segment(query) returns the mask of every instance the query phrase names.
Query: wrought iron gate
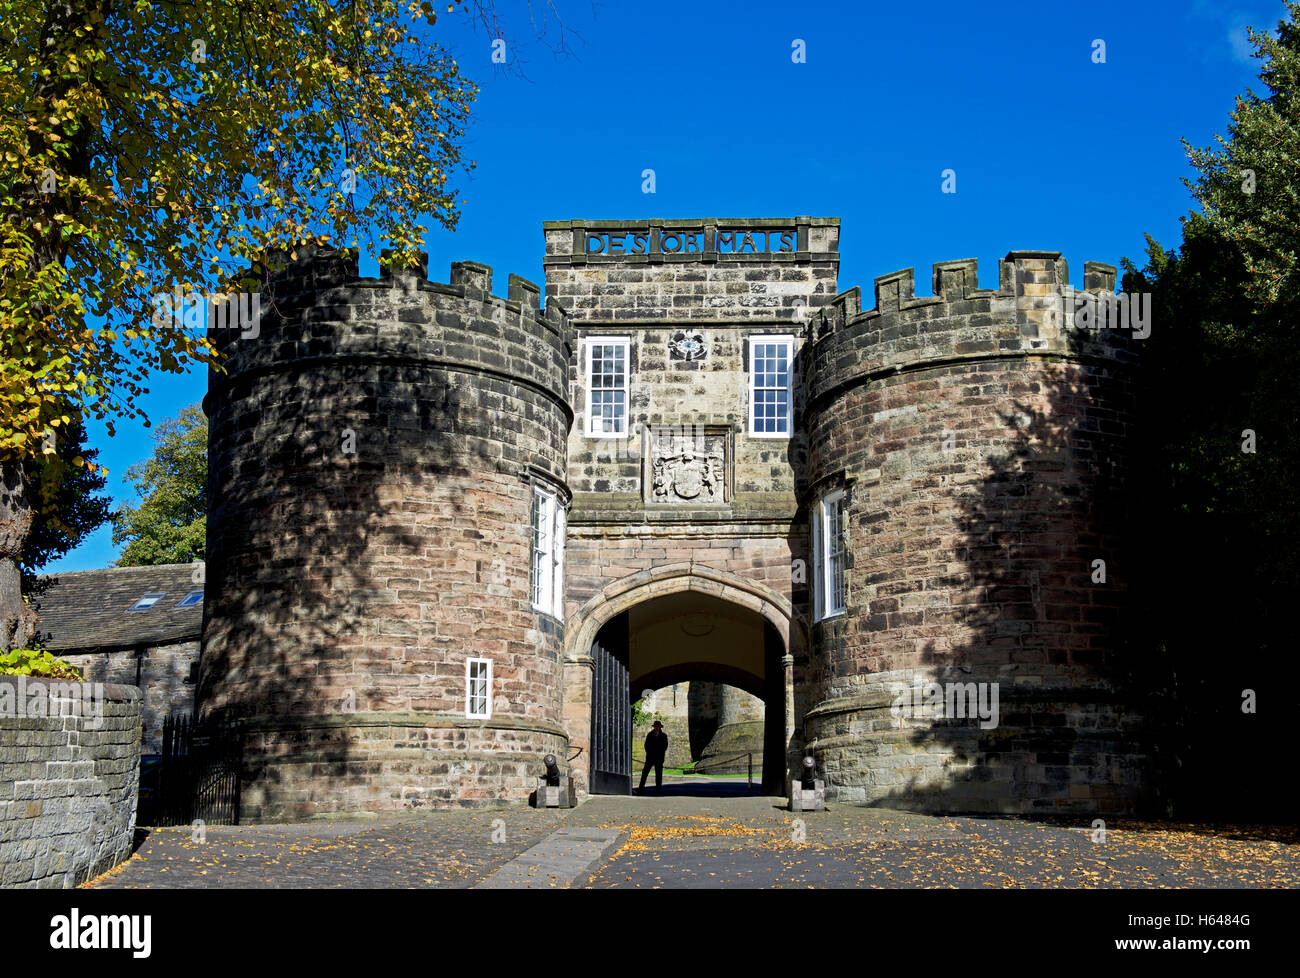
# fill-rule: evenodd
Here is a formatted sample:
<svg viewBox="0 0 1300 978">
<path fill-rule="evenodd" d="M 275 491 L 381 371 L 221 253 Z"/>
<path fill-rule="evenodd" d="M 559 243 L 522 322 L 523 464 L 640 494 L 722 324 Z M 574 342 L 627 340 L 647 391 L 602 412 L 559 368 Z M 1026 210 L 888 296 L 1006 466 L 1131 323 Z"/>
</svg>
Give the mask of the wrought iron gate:
<svg viewBox="0 0 1300 978">
<path fill-rule="evenodd" d="M 593 643 L 591 653 L 594 663 L 592 710 L 590 791 L 594 794 L 630 794 L 632 785 L 631 739 L 632 735 L 628 661 L 628 620 L 625 612 L 617 615 L 600 630 Z"/>
<path fill-rule="evenodd" d="M 189 715 L 169 715 L 164 718 L 162 756 L 147 780 L 142 776 L 141 802 L 137 822 L 142 825 L 162 826 L 185 825 L 200 819 L 209 824 L 239 824 L 244 731 L 236 721 L 196 726 Z"/>
</svg>

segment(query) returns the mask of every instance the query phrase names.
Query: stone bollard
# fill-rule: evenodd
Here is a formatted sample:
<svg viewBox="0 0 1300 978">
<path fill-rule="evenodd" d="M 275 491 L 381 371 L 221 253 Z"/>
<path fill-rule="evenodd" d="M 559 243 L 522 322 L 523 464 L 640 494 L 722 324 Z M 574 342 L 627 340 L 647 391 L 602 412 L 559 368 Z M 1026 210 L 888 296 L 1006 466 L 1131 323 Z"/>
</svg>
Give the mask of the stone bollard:
<svg viewBox="0 0 1300 978">
<path fill-rule="evenodd" d="M 816 778 L 815 759 L 809 756 L 804 758 L 803 763 L 802 777 L 791 780 L 790 786 L 789 811 L 824 811 L 824 781 Z"/>
</svg>

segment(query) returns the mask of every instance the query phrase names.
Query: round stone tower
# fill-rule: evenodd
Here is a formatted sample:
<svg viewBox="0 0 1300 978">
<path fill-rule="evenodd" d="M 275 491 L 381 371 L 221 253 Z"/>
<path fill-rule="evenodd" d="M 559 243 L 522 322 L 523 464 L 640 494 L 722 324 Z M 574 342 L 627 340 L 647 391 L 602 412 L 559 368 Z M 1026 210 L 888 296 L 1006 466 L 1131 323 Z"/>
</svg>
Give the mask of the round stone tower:
<svg viewBox="0 0 1300 978">
<path fill-rule="evenodd" d="M 452 264 L 450 285 L 427 282 L 423 268 L 361 280 L 353 253 L 306 249 L 265 284 L 260 329 L 211 329 L 210 335 L 227 356 L 224 372 L 212 372 L 205 408 L 210 419 L 210 495 L 205 621 L 198 700 L 200 718 L 239 717 L 246 725 L 243 814 L 254 822 L 434 805 L 486 805 L 525 799 L 536 785 L 545 753 L 569 756 L 561 715 L 562 625 L 552 613 L 535 609 L 531 583 L 534 505 L 539 493 L 561 511 L 566 504 L 564 446 L 572 415 L 568 402 L 569 326 L 562 317 L 541 315 L 537 286 L 511 275 L 508 300 L 491 295 L 491 269 L 471 262 Z"/>
<path fill-rule="evenodd" d="M 755 763 L 761 767 L 763 757 L 765 706 L 761 699 L 739 688 L 724 684 L 718 684 L 717 728 L 701 755 L 700 766 L 712 774 L 743 773 L 748 770 L 748 760 L 740 755 L 748 752 L 754 755 Z"/>
<path fill-rule="evenodd" d="M 1001 263 L 999 290 L 979 290 L 974 260 L 936 264 L 931 298 L 914 298 L 911 269 L 875 279 L 876 308 L 862 313 L 857 289 L 840 295 L 827 314 L 812 322 L 803 360 L 809 445 L 806 503 L 817 527 L 841 525 L 843 584 L 813 617 L 810 705 L 804 720 L 808 747 L 826 778 L 828 794 L 842 801 L 949 811 L 1129 812 L 1145 807 L 1141 722 L 1126 705 L 1122 623 L 1129 566 L 1123 549 L 1126 435 L 1130 432 L 1135 329 L 1096 327 L 1099 297 L 1114 299 L 1115 268 L 1089 262 L 1083 291 L 1072 295 L 1059 253 L 1013 252 Z"/>
</svg>

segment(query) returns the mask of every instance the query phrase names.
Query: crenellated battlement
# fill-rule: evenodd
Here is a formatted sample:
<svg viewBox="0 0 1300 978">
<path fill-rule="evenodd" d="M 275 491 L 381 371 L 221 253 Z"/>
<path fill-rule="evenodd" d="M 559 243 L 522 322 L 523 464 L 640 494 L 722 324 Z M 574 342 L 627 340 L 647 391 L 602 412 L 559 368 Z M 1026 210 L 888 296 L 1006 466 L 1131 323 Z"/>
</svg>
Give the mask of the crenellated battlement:
<svg viewBox="0 0 1300 978">
<path fill-rule="evenodd" d="M 428 279 L 428 254 L 419 252 L 415 267 L 394 267 L 387 264 L 395 252 L 391 249 L 382 250 L 380 278 L 362 277 L 359 273 L 359 253 L 354 249 L 334 249 L 305 245 L 296 250 L 293 257 L 283 251 L 269 253 L 264 264 L 270 270 L 266 277 L 267 288 L 285 296 L 343 288 L 374 289 L 426 293 L 478 300 L 491 309 L 502 309 L 523 319 L 534 319 L 553 332 L 564 335 L 568 328 L 567 316 L 561 308 L 542 310 L 540 286 L 512 272 L 508 277 L 507 297 L 492 294 L 493 269 L 487 264 L 466 260 L 451 263 L 448 284 Z"/>
<path fill-rule="evenodd" d="M 1131 362 L 1136 355 L 1132 336 L 1123 328 L 1080 329 L 1074 325 L 1075 297 L 1086 292 L 1093 304 L 1114 293 L 1116 267 L 1098 262 L 1085 262 L 1084 289 L 1071 288 L 1067 264 L 1058 251 L 1012 251 L 999 261 L 999 289 L 980 289 L 977 258 L 937 262 L 932 265 L 931 296 L 916 296 L 914 268 L 906 268 L 874 278 L 875 308 L 862 309 L 861 291 L 857 286 L 842 292 L 809 319 L 809 345 L 805 348 L 804 367 L 810 398 L 815 399 L 844 384 L 933 362 L 1025 355 L 1104 359 L 1119 363 Z"/>
<path fill-rule="evenodd" d="M 490 265 L 457 260 L 443 282 L 429 281 L 427 257 L 362 278 L 356 250 L 311 247 L 266 256 L 257 304 L 229 301 L 208 334 L 226 356 L 209 385 L 209 494 L 204 633 L 196 711 L 205 720 L 238 715 L 250 724 L 242 811 L 254 820 L 525 802 L 551 753 L 584 790 L 622 786 L 627 694 L 694 671 L 749 680 L 766 701 L 765 784 L 788 782 L 789 762 L 813 754 L 830 798 L 842 803 L 985 812 L 1136 812 L 1143 802 L 1144 735 L 1121 686 L 1130 566 L 1123 537 L 1131 437 L 1136 428 L 1138 330 L 1150 328 L 1150 305 L 1118 302 L 1114 266 L 1087 261 L 1077 292 L 1059 251 L 1012 251 L 999 261 L 995 288 L 981 288 L 975 258 L 935 262 L 928 292 L 907 267 L 839 292 L 839 219 L 798 217 L 547 221 L 543 286 L 513 274 L 495 288 Z M 951 680 L 999 692 L 1002 714 L 981 719 L 896 715 L 893 686 L 916 689 Z"/>
<path fill-rule="evenodd" d="M 211 339 L 226 356 L 223 373 L 213 372 L 209 385 L 215 390 L 250 372 L 308 366 L 328 357 L 430 365 L 434 367 L 458 366 L 496 376 L 504 376 L 544 390 L 567 408 L 567 373 L 573 331 L 567 315 L 556 301 L 541 309 L 541 287 L 519 275 L 509 275 L 507 297 L 492 294 L 492 267 L 473 261 L 452 262 L 447 284 L 427 279 L 427 255 L 420 254 L 416 267 L 383 267 L 379 278 L 360 276 L 356 250 L 306 247 L 297 250 L 295 258 L 283 253 L 268 255 L 266 265 L 269 269 L 261 299 L 262 321 L 255 337 L 228 330 L 210 330 Z"/>
<path fill-rule="evenodd" d="M 876 315 L 947 302 L 958 302 L 986 296 L 1012 296 L 1034 298 L 1080 291 L 1096 292 L 1113 291 L 1117 278 L 1116 266 L 1098 262 L 1085 262 L 1085 282 L 1082 290 L 1070 287 L 1067 263 L 1058 252 L 1014 251 L 999 261 L 999 290 L 980 289 L 978 285 L 978 258 L 937 262 L 932 265 L 931 296 L 915 296 L 915 269 L 907 268 L 876 277 L 874 281 L 875 308 L 861 309 L 861 289 L 855 286 L 838 294 L 819 319 L 824 323 L 817 337 Z"/>
</svg>

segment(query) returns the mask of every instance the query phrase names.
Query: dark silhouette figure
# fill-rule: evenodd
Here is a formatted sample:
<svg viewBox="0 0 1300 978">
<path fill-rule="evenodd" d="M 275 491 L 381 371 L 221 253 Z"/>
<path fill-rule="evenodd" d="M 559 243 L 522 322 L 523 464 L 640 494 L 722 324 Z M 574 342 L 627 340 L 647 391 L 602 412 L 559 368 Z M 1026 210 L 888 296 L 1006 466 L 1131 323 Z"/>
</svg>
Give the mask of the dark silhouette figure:
<svg viewBox="0 0 1300 978">
<path fill-rule="evenodd" d="M 645 760 L 640 783 L 640 791 L 644 791 L 650 768 L 654 766 L 656 782 L 656 791 L 662 793 L 662 772 L 668 744 L 668 736 L 663 732 L 661 721 L 655 721 L 645 740 Z"/>
</svg>

